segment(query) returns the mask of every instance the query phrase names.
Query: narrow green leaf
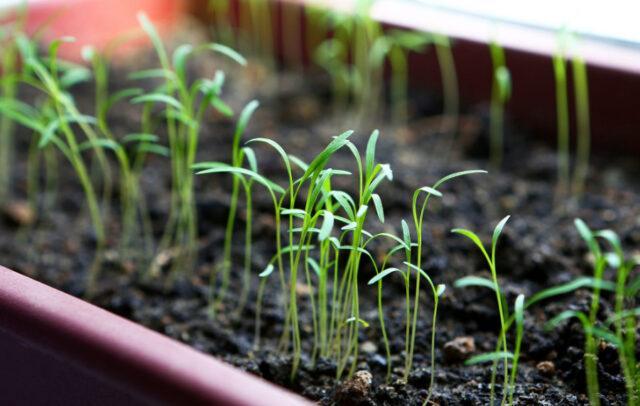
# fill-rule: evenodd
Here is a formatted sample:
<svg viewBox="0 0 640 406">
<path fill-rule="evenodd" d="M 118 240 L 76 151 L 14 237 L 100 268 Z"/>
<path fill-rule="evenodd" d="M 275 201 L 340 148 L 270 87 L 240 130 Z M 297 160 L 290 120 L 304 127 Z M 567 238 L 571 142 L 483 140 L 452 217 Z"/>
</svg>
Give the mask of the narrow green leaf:
<svg viewBox="0 0 640 406">
<path fill-rule="evenodd" d="M 492 247 L 496 248 L 499 237 L 501 234 L 505 225 L 511 216 L 509 215 L 505 217 L 497 224 L 497 225 L 494 230 L 492 237 Z"/>
<path fill-rule="evenodd" d="M 491 362 L 505 359 L 513 359 L 513 354 L 510 352 L 500 351 L 498 352 L 493 352 L 480 354 L 472 357 L 465 361 L 465 365 L 473 365 L 477 364 Z"/>
<path fill-rule="evenodd" d="M 252 116 L 259 106 L 259 102 L 257 100 L 253 100 L 247 104 L 244 108 L 240 114 L 237 125 L 236 130 L 236 136 L 242 135 L 245 131 Z"/>
<path fill-rule="evenodd" d="M 593 233 L 584 221 L 578 218 L 574 220 L 575 226 L 582 239 L 585 241 L 591 253 L 597 258 L 601 256 L 601 252 L 598 244 L 595 238 Z"/>
<path fill-rule="evenodd" d="M 166 51 L 158 33 L 154 26 L 148 18 L 144 12 L 139 12 L 137 15 L 138 20 L 141 25 L 143 29 L 149 37 L 154 47 L 162 65 L 165 68 L 169 68 L 169 63 Z"/>
<path fill-rule="evenodd" d="M 352 219 L 355 217 L 355 203 L 351 197 L 346 193 L 342 191 L 332 191 L 328 194 L 333 197 L 336 201 L 343 209 L 349 218 Z"/>
<path fill-rule="evenodd" d="M 465 229 L 457 228 L 450 231 L 454 233 L 462 235 L 466 237 L 475 243 L 480 249 L 484 251 L 485 250 L 483 245 L 479 237 L 472 231 Z"/>
<path fill-rule="evenodd" d="M 404 241 L 406 246 L 409 247 L 411 246 L 411 236 L 408 224 L 407 223 L 404 219 L 403 220 L 402 218 L 401 223 L 403 238 Z"/>
<path fill-rule="evenodd" d="M 492 280 L 486 278 L 475 276 L 467 276 L 454 281 L 454 287 L 458 288 L 475 287 L 482 287 L 490 289 L 495 291 L 495 286 Z"/>
<path fill-rule="evenodd" d="M 333 213 L 326 210 L 323 211 L 324 220 L 321 229 L 320 228 L 319 240 L 322 241 L 326 240 L 329 237 L 334 225 L 334 218 Z"/>
<path fill-rule="evenodd" d="M 146 153 L 150 153 L 161 156 L 166 157 L 170 157 L 170 149 L 162 145 L 156 144 L 152 144 L 142 143 L 137 148 L 138 152 Z"/>
<path fill-rule="evenodd" d="M 362 324 L 365 328 L 369 327 L 369 323 L 362 319 L 354 317 L 351 317 L 345 320 L 346 325 L 347 324 L 352 323 L 357 321 L 358 323 Z"/>
<path fill-rule="evenodd" d="M 522 326 L 523 326 L 524 322 L 524 308 L 525 298 L 523 294 L 519 294 L 516 299 L 514 307 L 515 320 L 517 325 Z"/>
<path fill-rule="evenodd" d="M 193 47 L 188 44 L 180 44 L 174 51 L 172 57 L 174 70 L 175 70 L 178 76 L 182 81 L 186 81 L 186 64 L 189 56 L 193 51 Z"/>
<path fill-rule="evenodd" d="M 84 151 L 90 149 L 101 148 L 114 150 L 114 151 L 120 148 L 120 145 L 116 142 L 112 140 L 108 139 L 95 139 L 91 140 L 88 140 L 78 145 L 79 151 Z"/>
<path fill-rule="evenodd" d="M 525 304 L 525 309 L 532 305 L 545 299 L 566 294 L 585 287 L 593 288 L 599 285 L 599 288 L 603 290 L 614 291 L 615 289 L 615 284 L 611 282 L 601 280 L 599 284 L 597 280 L 591 277 L 580 277 L 572 281 L 553 287 L 545 289 L 536 293 L 527 300 Z"/>
<path fill-rule="evenodd" d="M 373 193 L 371 197 L 378 217 L 381 223 L 384 223 L 385 219 L 384 215 L 384 211 L 381 199 L 379 195 L 375 193 Z"/>
<path fill-rule="evenodd" d="M 427 193 L 429 195 L 433 195 L 438 197 L 442 197 L 443 196 L 442 193 L 435 189 L 431 187 L 425 186 L 422 187 L 417 190 Z"/>
<path fill-rule="evenodd" d="M 574 317 L 579 319 L 584 327 L 589 327 L 590 324 L 587 316 L 582 312 L 577 311 L 573 310 L 565 310 L 559 314 L 554 317 L 545 324 L 545 328 L 548 329 L 554 328 L 558 326 L 563 322 Z"/>
<path fill-rule="evenodd" d="M 353 130 L 349 130 L 334 138 L 327 146 L 311 163 L 308 168 L 303 175 L 301 179 L 303 182 L 307 179 L 317 170 L 322 168 L 333 154 L 344 146 L 347 142 L 349 137 L 353 134 Z"/>
<path fill-rule="evenodd" d="M 317 276 L 320 276 L 321 271 L 318 263 L 315 259 L 311 257 L 307 257 L 307 262 Z"/>
<path fill-rule="evenodd" d="M 360 206 L 356 214 L 356 218 L 360 218 L 364 216 L 367 212 L 368 208 L 366 205 L 361 205 L 363 206 Z"/>
<path fill-rule="evenodd" d="M 438 189 L 441 185 L 448 181 L 458 177 L 465 176 L 473 174 L 484 174 L 488 173 L 487 171 L 483 170 L 464 170 L 466 171 L 461 171 L 450 174 L 442 178 L 435 183 L 433 187 L 434 189 Z"/>
<path fill-rule="evenodd" d="M 216 97 L 215 97 L 211 99 L 210 104 L 214 109 L 223 115 L 227 117 L 231 117 L 234 113 L 232 108 L 220 99 Z"/>
<path fill-rule="evenodd" d="M 371 134 L 367 143 L 365 154 L 365 173 L 367 178 L 371 176 L 375 163 L 375 158 L 376 146 L 379 135 L 379 130 L 375 129 Z"/>
<path fill-rule="evenodd" d="M 300 209 L 294 209 L 285 208 L 281 209 L 281 214 L 284 216 L 288 216 L 290 215 L 304 220 L 307 216 L 307 214 L 304 210 Z"/>
<path fill-rule="evenodd" d="M 253 172 L 258 172 L 256 155 L 252 148 L 248 147 L 243 147 L 241 150 L 248 164 L 250 170 L 255 171 Z"/>
<path fill-rule="evenodd" d="M 256 142 L 264 143 L 274 148 L 281 158 L 286 169 L 287 173 L 291 173 L 291 169 L 289 157 L 283 148 L 275 141 L 267 138 L 263 138 L 259 137 L 260 138 L 254 138 L 247 141 L 247 145 L 248 144 Z"/>
<path fill-rule="evenodd" d="M 247 66 L 247 60 L 239 53 L 233 49 L 227 46 L 221 44 L 215 43 L 205 45 L 205 48 L 223 55 L 226 56 L 232 60 L 243 66 Z"/>
<path fill-rule="evenodd" d="M 171 96 L 165 94 L 157 93 L 149 93 L 151 94 L 146 94 L 135 97 L 130 101 L 135 104 L 140 103 L 150 102 L 157 103 L 163 103 L 174 107 L 179 110 L 183 111 L 183 106 L 178 100 Z"/>
<path fill-rule="evenodd" d="M 371 285 L 376 283 L 380 281 L 388 275 L 389 275 L 395 272 L 398 272 L 404 275 L 404 274 L 400 269 L 391 267 L 393 268 L 388 268 L 379 273 L 372 278 L 368 281 L 368 285 Z"/>
<path fill-rule="evenodd" d="M 85 115 L 64 115 L 66 116 L 59 117 L 54 120 L 47 126 L 45 130 L 41 135 L 38 145 L 39 148 L 44 148 L 49 142 L 58 130 L 63 123 L 70 124 L 95 124 L 96 120 L 94 117 Z"/>
<path fill-rule="evenodd" d="M 355 230 L 357 226 L 357 224 L 356 222 L 352 222 L 346 225 L 341 228 L 342 231 L 346 231 Z"/>
<path fill-rule="evenodd" d="M 270 181 L 261 175 L 253 171 L 244 168 L 228 166 L 215 166 L 208 169 L 204 169 L 197 172 L 196 171 L 196 175 L 208 174 L 213 173 L 228 173 L 236 175 L 248 176 L 254 179 L 258 182 L 264 186 L 269 190 L 276 193 L 285 193 L 285 190 L 278 185 Z"/>
<path fill-rule="evenodd" d="M 259 275 L 260 278 L 264 278 L 267 277 L 273 273 L 274 269 L 275 269 L 273 264 L 268 264 L 268 265 Z"/>
<path fill-rule="evenodd" d="M 152 78 L 161 79 L 165 79 L 171 81 L 175 81 L 175 74 L 171 71 L 166 69 L 160 68 L 149 69 L 141 70 L 130 73 L 127 77 L 131 80 L 151 79 Z"/>
<path fill-rule="evenodd" d="M 309 165 L 307 164 L 299 158 L 293 155 L 289 154 L 288 156 L 289 160 L 297 166 L 303 171 L 305 171 L 307 170 Z"/>
</svg>

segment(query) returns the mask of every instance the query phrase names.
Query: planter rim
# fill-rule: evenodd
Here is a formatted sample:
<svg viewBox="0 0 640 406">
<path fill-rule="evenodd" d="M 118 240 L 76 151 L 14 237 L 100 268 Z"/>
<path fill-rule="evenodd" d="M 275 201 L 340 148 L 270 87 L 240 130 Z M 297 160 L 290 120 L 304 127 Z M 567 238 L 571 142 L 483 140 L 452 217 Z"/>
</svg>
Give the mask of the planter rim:
<svg viewBox="0 0 640 406">
<path fill-rule="evenodd" d="M 283 389 L 142 326 L 22 275 L 0 266 L 0 333 L 12 336 L 23 344 L 56 357 L 62 364 L 78 367 L 95 377 L 118 387 L 144 401 L 167 403 L 243 405 L 269 404 L 278 405 L 309 405 L 308 401 Z"/>
<path fill-rule="evenodd" d="M 551 57 L 558 50 L 558 34 L 552 30 L 505 21 L 495 21 L 484 17 L 408 0 L 378 0 L 372 5 L 371 16 L 378 21 L 401 27 L 446 35 L 453 38 L 488 44 L 494 40 L 504 48 L 527 52 Z M 640 74 L 640 54 L 637 47 L 631 47 L 615 41 L 607 41 L 593 37 L 580 36 L 575 47 L 567 49 L 567 57 L 571 57 L 576 51 L 588 64 L 610 69 Z M 331 8 L 345 12 L 353 12 L 357 0 L 282 0 L 289 3 L 308 4 Z"/>
</svg>

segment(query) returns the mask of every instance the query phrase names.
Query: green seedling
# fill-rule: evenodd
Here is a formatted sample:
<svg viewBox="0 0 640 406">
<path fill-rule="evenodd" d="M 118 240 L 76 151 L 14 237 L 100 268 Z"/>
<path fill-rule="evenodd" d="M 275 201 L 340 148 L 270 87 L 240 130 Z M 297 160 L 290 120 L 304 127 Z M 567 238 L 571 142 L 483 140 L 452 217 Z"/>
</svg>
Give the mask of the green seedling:
<svg viewBox="0 0 640 406">
<path fill-rule="evenodd" d="M 406 123 L 408 116 L 408 95 L 409 83 L 408 79 L 409 75 L 408 58 L 410 52 L 419 53 L 423 52 L 432 41 L 431 37 L 424 33 L 401 30 L 394 30 L 380 38 L 388 43 L 388 59 L 392 70 L 391 83 L 391 94 L 392 116 L 396 123 Z M 378 80 L 383 80 L 379 76 Z"/>
<path fill-rule="evenodd" d="M 350 69 L 347 62 L 347 49 L 339 39 L 334 37 L 326 40 L 317 46 L 314 53 L 314 60 L 317 65 L 326 70 L 331 78 L 333 99 L 333 107 L 335 112 L 339 111 L 347 105 L 349 97 Z"/>
<path fill-rule="evenodd" d="M 625 309 L 625 303 L 631 303 L 635 300 L 638 290 L 638 279 L 630 283 L 629 278 L 632 270 L 640 264 L 640 258 L 626 258 L 620 239 L 616 233 L 611 230 L 602 230 L 595 233 L 595 237 L 602 239 L 608 243 L 613 252 L 605 253 L 608 265 L 615 270 L 616 279 L 615 286 L 615 299 L 614 314 L 601 329 L 595 329 L 594 333 L 601 338 L 613 343 L 618 350 L 621 368 L 624 376 L 627 393 L 627 401 L 630 406 L 640 405 L 640 375 L 638 369 L 636 353 L 637 338 L 636 334 L 638 309 Z"/>
<path fill-rule="evenodd" d="M 490 44 L 490 49 L 493 71 L 490 116 L 490 159 L 493 167 L 498 168 L 502 165 L 504 150 L 504 109 L 511 96 L 512 86 L 510 72 L 507 67 L 505 54 L 503 48 L 493 40 Z"/>
<path fill-rule="evenodd" d="M 540 302 L 571 293 L 579 289 L 599 287 L 603 290 L 614 292 L 615 288 L 615 284 L 605 281 L 598 281 L 590 277 L 579 277 L 572 281 L 556 286 L 541 290 L 525 300 L 521 310 L 518 302 L 514 307 L 514 311 L 507 320 L 505 324 L 505 330 L 507 333 L 513 324 L 522 321 L 524 316 L 519 320 L 519 313 Z M 493 361 L 495 369 L 496 363 L 506 356 L 511 360 L 517 358 L 515 354 L 519 352 L 518 341 L 521 341 L 521 334 L 517 326 L 515 348 L 514 353 L 500 351 L 501 345 L 499 341 L 495 352 L 483 354 L 473 357 L 466 364 L 474 364 Z M 481 277 L 473 276 L 469 276 L 458 279 L 454 284 L 455 288 L 474 287 L 487 288 L 495 292 L 495 287 L 492 280 Z M 509 404 L 512 404 L 512 399 L 517 371 L 517 363 L 512 365 L 511 371 Z M 492 373 L 491 385 L 495 385 L 495 373 Z M 507 307 L 506 298 L 502 297 L 505 309 Z"/>
<path fill-rule="evenodd" d="M 106 57 L 100 54 L 90 47 L 84 47 L 82 54 L 84 59 L 92 65 L 95 88 L 95 98 L 96 126 L 103 137 L 93 142 L 84 143 L 84 147 L 97 147 L 111 150 L 115 155 L 120 174 L 120 194 L 121 222 L 122 228 L 120 240 L 120 250 L 123 258 L 138 260 L 144 263 L 151 258 L 153 246 L 151 225 L 144 197 L 140 190 L 140 180 L 147 155 L 151 153 L 166 156 L 170 155 L 168 149 L 158 143 L 159 139 L 156 135 L 143 131 L 149 127 L 143 126 L 142 132 L 127 134 L 118 141 L 110 128 L 108 115 L 114 105 L 131 97 L 139 96 L 143 91 L 139 88 L 128 88 L 109 94 L 109 69 Z M 143 122 L 147 121 L 151 104 L 143 109 Z"/>
<path fill-rule="evenodd" d="M 574 52 L 571 62 L 573 76 L 576 119 L 577 140 L 576 157 L 576 163 L 572 187 L 573 195 L 578 197 L 583 194 L 589 170 L 589 164 L 591 144 L 590 119 L 590 108 L 587 69 L 584 59 L 578 54 Z"/>
<path fill-rule="evenodd" d="M 222 262 L 211 277 L 211 308 L 213 312 L 221 303 L 228 292 L 232 265 L 231 254 L 236 217 L 241 181 L 244 189 L 246 200 L 246 223 L 245 236 L 246 242 L 251 241 L 251 192 L 252 180 L 244 177 L 234 176 L 232 182 L 232 188 L 230 206 L 226 226 Z M 254 153 L 249 147 L 241 148 L 241 139 L 245 132 L 251 118 L 260 104 L 254 100 L 248 104 L 241 113 L 234 133 L 232 145 L 232 159 L 231 166 L 241 168 L 246 161 L 249 165 L 249 169 L 257 174 L 257 166 Z M 243 285 L 239 309 L 240 313 L 248 294 L 251 257 L 251 244 L 245 244 L 245 251 Z M 220 287 L 216 295 L 216 283 L 218 278 L 222 278 Z M 192 166 L 197 169 L 204 168 L 199 164 Z"/>
<path fill-rule="evenodd" d="M 496 263 L 496 250 L 498 241 L 504 227 L 511 216 L 507 216 L 500 221 L 495 228 L 492 236 L 490 254 L 486 250 L 480 238 L 472 231 L 460 228 L 452 230 L 452 232 L 462 235 L 468 238 L 478 247 L 485 259 L 490 269 L 492 278 L 491 282 L 495 291 L 501 327 L 498 349 L 493 355 L 486 355 L 487 359 L 471 358 L 470 363 L 492 360 L 503 359 L 504 382 L 502 403 L 504 404 L 507 396 L 509 380 L 509 361 L 513 356 L 508 349 L 506 333 L 507 329 L 508 310 L 498 281 Z M 495 389 L 493 384 L 491 386 L 491 398 L 490 403 L 493 403 Z M 495 366 L 492 371 L 492 383 L 494 380 L 496 371 Z"/>
<path fill-rule="evenodd" d="M 594 262 L 594 271 L 591 306 L 588 314 L 579 311 L 569 310 L 560 313 L 547 323 L 547 327 L 551 328 L 559 326 L 564 321 L 571 318 L 578 318 L 583 328 L 585 336 L 585 354 L 584 358 L 588 397 L 591 405 L 600 405 L 600 396 L 597 369 L 598 357 L 597 338 L 610 342 L 618 348 L 621 368 L 624 376 L 627 394 L 627 400 L 630 405 L 635 405 L 639 404 L 637 363 L 636 365 L 636 327 L 637 309 L 628 310 L 624 309 L 625 301 L 634 298 L 638 291 L 637 286 L 637 281 L 628 283 L 628 277 L 631 270 L 639 264 L 635 259 L 630 260 L 625 257 L 620 241 L 616 234 L 610 230 L 594 232 L 581 219 L 575 219 L 575 225 L 580 235 L 586 243 Z M 597 324 L 597 315 L 600 308 L 600 298 L 602 290 L 611 290 L 615 292 L 614 315 L 603 328 Z M 604 273 L 607 263 L 616 269 L 616 284 L 603 280 Z M 603 253 L 597 239 L 604 239 L 614 250 L 610 253 Z"/>
<path fill-rule="evenodd" d="M 448 37 L 441 34 L 433 34 L 432 38 L 435 48 L 441 76 L 444 96 L 444 114 L 445 118 L 443 121 L 442 132 L 455 136 L 457 133 L 459 110 L 459 96 L 458 81 L 451 43 Z"/>
<path fill-rule="evenodd" d="M 580 311 L 568 310 L 561 313 L 548 322 L 548 327 L 556 327 L 563 321 L 573 317 L 578 318 L 581 323 L 585 333 L 585 355 L 584 359 L 587 388 L 587 392 L 591 405 L 600 405 L 599 394 L 599 386 L 597 372 L 597 343 L 594 334 L 594 329 L 598 310 L 600 306 L 600 301 L 601 283 L 606 265 L 606 259 L 601 250 L 594 234 L 582 220 L 576 218 L 575 225 L 580 235 L 587 245 L 594 258 L 594 280 L 598 282 L 594 287 L 590 309 L 588 315 Z"/>
<path fill-rule="evenodd" d="M 371 260 L 376 275 L 368 281 L 369 285 L 377 284 L 377 292 L 378 302 L 377 300 L 379 322 L 385 348 L 387 366 L 386 381 L 388 383 L 391 377 L 392 367 L 391 352 L 387 333 L 385 323 L 382 292 L 383 280 L 388 275 L 394 272 L 398 272 L 402 275 L 405 286 L 406 298 L 406 308 L 410 309 L 410 276 L 408 272 L 394 268 L 388 268 L 387 264 L 397 252 L 404 252 L 405 254 L 417 245 L 412 243 L 408 233 L 404 233 L 404 240 L 392 234 L 386 233 L 380 233 L 370 237 L 365 243 L 365 247 L 376 238 L 386 237 L 397 243 L 387 252 L 380 267 L 378 267 L 375 260 Z M 410 323 L 410 315 L 407 311 L 406 323 Z M 403 221 L 403 230 L 408 230 L 408 225 Z"/>
<path fill-rule="evenodd" d="M 414 191 L 412 201 L 412 215 L 413 223 L 416 235 L 417 247 L 417 251 L 414 259 L 412 259 L 411 253 L 408 251 L 409 263 L 416 268 L 421 268 L 423 253 L 423 244 L 424 216 L 431 196 L 442 197 L 442 193 L 438 189 L 447 182 L 451 180 L 459 177 L 473 174 L 486 173 L 486 171 L 480 170 L 468 170 L 454 173 L 446 176 L 437 181 L 432 187 L 425 186 Z M 415 340 L 417 324 L 417 319 L 419 311 L 420 283 L 420 278 L 416 278 L 415 285 L 413 312 L 410 335 L 406 340 L 408 345 L 406 349 L 407 357 L 405 367 L 405 380 L 411 371 L 415 346 Z M 421 205 L 419 205 L 419 199 L 421 195 L 425 195 Z M 408 328 L 407 326 L 407 334 L 409 334 Z M 435 291 L 432 285 L 434 295 Z M 431 361 L 434 362 L 434 356 Z"/>
<path fill-rule="evenodd" d="M 68 91 L 70 87 L 89 78 L 89 73 L 85 68 L 58 60 L 58 50 L 63 42 L 73 40 L 68 38 L 52 41 L 45 61 L 36 55 L 36 46 L 23 35 L 19 35 L 15 40 L 24 64 L 20 78 L 22 82 L 41 91 L 46 97 L 47 108 L 38 111 L 18 101 L 9 99 L 3 100 L 0 107 L 5 115 L 34 131 L 38 136 L 38 147 L 43 149 L 53 146 L 66 158 L 73 167 L 81 184 L 87 203 L 96 238 L 96 257 L 87 277 L 87 295 L 92 293 L 100 269 L 102 252 L 106 245 L 106 236 L 98 196 L 93 185 L 86 160 L 83 154 L 84 149 L 80 136 L 86 137 L 86 143 L 98 144 L 99 136 L 92 127 L 96 122 L 95 118 L 80 113 Z M 96 146 L 91 148 L 98 159 L 104 177 L 109 172 L 106 157 L 101 149 Z"/>
<path fill-rule="evenodd" d="M 223 71 L 217 71 L 213 79 L 198 79 L 191 83 L 187 79 L 186 69 L 189 59 L 201 52 L 212 51 L 221 54 L 242 65 L 246 64 L 245 59 L 232 49 L 219 44 L 206 44 L 195 47 L 184 45 L 177 47 L 170 58 L 154 26 L 144 14 L 140 13 L 138 17 L 140 24 L 152 42 L 160 62 L 161 68 L 137 72 L 133 78 L 160 78 L 165 82 L 152 91 L 135 97 L 130 101 L 135 104 L 153 104 L 163 106 L 170 149 L 172 179 L 171 206 L 169 218 L 159 248 L 160 255 L 170 251 L 174 253 L 172 277 L 192 269 L 196 250 L 196 216 L 192 167 L 195 162 L 198 143 L 200 126 L 205 113 L 211 108 L 223 115 L 230 116 L 234 113 L 220 98 L 225 78 Z M 150 277 L 158 273 L 157 267 L 151 266 Z"/>
<path fill-rule="evenodd" d="M 559 38 L 559 43 L 557 51 L 553 56 L 553 69 L 555 82 L 557 127 L 558 167 L 558 190 L 559 196 L 566 196 L 570 183 L 571 174 L 570 169 L 569 134 L 570 128 L 566 65 L 565 56 L 566 50 L 565 35 L 561 34 Z"/>
</svg>

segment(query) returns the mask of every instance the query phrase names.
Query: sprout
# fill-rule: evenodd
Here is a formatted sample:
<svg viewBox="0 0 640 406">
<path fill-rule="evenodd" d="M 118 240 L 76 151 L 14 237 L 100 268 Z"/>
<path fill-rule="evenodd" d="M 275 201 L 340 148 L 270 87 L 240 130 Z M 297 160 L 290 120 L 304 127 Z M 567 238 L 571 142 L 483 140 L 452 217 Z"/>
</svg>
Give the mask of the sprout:
<svg viewBox="0 0 640 406">
<path fill-rule="evenodd" d="M 510 98 L 511 94 L 511 78 L 510 73 L 506 65 L 506 58 L 503 48 L 493 40 L 490 44 L 490 50 L 493 69 L 493 74 L 491 98 L 490 121 L 490 157 L 493 168 L 499 168 L 502 164 L 504 152 L 504 107 Z"/>
<path fill-rule="evenodd" d="M 453 232 L 465 236 L 473 242 L 479 249 L 483 255 L 490 269 L 492 277 L 493 289 L 495 291 L 501 327 L 498 349 L 496 353 L 504 354 L 503 359 L 504 378 L 503 403 L 506 398 L 509 379 L 509 375 L 508 362 L 510 357 L 505 354 L 509 354 L 506 335 L 507 327 L 508 310 L 505 305 L 504 297 L 501 292 L 497 276 L 496 261 L 496 254 L 497 244 L 502 231 L 510 216 L 506 216 L 496 225 L 492 236 L 490 253 L 488 253 L 477 234 L 469 230 L 460 228 L 451 230 Z M 492 369 L 491 402 L 493 403 L 495 389 L 493 384 L 496 372 L 495 363 Z M 486 286 L 486 283 L 482 283 L 481 286 Z M 495 357 L 490 360 L 499 360 Z M 471 284 L 467 280 L 467 286 Z"/>
</svg>

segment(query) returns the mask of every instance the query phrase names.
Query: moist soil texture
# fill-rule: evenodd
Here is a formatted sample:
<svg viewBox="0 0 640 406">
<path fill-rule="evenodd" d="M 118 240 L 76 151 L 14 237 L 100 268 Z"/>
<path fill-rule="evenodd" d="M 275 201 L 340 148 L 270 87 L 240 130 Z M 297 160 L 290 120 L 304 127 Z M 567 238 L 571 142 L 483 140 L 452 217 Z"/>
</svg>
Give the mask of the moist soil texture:
<svg viewBox="0 0 640 406">
<path fill-rule="evenodd" d="M 447 173 L 467 169 L 488 169 L 491 174 L 462 177 L 441 188 L 444 195 L 427 210 L 423 267 L 435 282 L 447 284 L 438 312 L 435 381 L 432 403 L 442 405 L 489 405 L 490 365 L 464 366 L 465 351 L 475 354 L 494 350 L 500 323 L 493 291 L 480 288 L 453 288 L 453 281 L 467 275 L 490 276 L 485 260 L 471 242 L 449 231 L 458 226 L 477 231 L 487 244 L 495 224 L 508 213 L 512 216 L 498 245 L 497 272 L 508 303 L 512 304 L 519 293 L 526 295 L 592 273 L 592 261 L 572 222 L 578 216 L 594 229 L 611 228 L 617 232 L 630 255 L 640 250 L 640 167 L 637 161 L 595 155 L 584 195 L 579 199 L 557 199 L 555 150 L 538 142 L 536 136 L 508 125 L 503 168 L 491 170 L 488 158 L 488 120 L 485 106 L 468 106 L 460 116 L 456 135 L 442 125 L 441 100 L 428 93 L 411 94 L 411 118 L 407 125 L 391 126 L 385 118 L 359 121 L 352 141 L 363 151 L 370 131 L 379 127 L 378 161 L 390 163 L 394 181 L 383 183 L 379 190 L 385 208 L 386 222 L 371 221 L 370 231 L 391 231 L 401 236 L 401 219 L 411 220 L 411 195 L 416 188 L 432 184 Z M 228 294 L 214 319 L 208 315 L 209 274 L 221 257 L 231 189 L 230 176 L 221 174 L 197 177 L 198 259 L 194 270 L 166 284 L 171 258 L 160 263 L 163 273 L 154 279 L 142 278 L 144 272 L 118 253 L 118 195 L 112 201 L 108 226 L 110 244 L 92 302 L 322 404 L 367 405 L 419 405 L 425 400 L 430 373 L 431 296 L 423 289 L 417 332 L 414 368 L 406 382 L 401 378 L 404 361 L 404 289 L 400 278 L 389 278 L 384 283 L 383 302 L 392 355 L 392 377 L 385 383 L 387 363 L 376 314 L 377 289 L 366 284 L 374 271 L 363 264 L 361 272 L 361 315 L 371 326 L 360 330 L 357 381 L 339 383 L 335 381 L 336 363 L 322 358 L 312 365 L 309 358 L 313 337 L 307 286 L 301 280 L 298 295 L 304 355 L 299 375 L 290 381 L 291 354 L 276 351 L 284 323 L 279 286 L 268 282 L 264 300 L 260 346 L 254 347 L 254 316 L 259 274 L 274 253 L 274 222 L 270 197 L 257 187 L 254 192 L 253 246 L 251 291 L 242 315 L 237 312 L 239 294 Z M 17 155 L 13 178 L 14 192 L 0 220 L 0 260 L 3 265 L 77 296 L 84 296 L 86 272 L 92 262 L 95 242 L 80 186 L 68 165 L 60 157 L 57 174 L 39 196 L 35 213 L 23 206 L 27 198 L 27 156 L 31 134 L 17 128 Z M 355 115 L 333 109 L 327 79 L 320 73 L 270 73 L 253 61 L 243 71 L 210 56 L 190 67 L 191 75 L 210 76 L 216 67 L 229 70 L 224 98 L 237 112 L 253 97 L 261 102 L 244 139 L 260 136 L 275 139 L 291 153 L 309 162 L 332 138 L 355 125 Z M 569 321 L 547 332 L 544 323 L 565 309 L 588 310 L 590 291 L 580 290 L 550 301 L 541 302 L 526 311 L 522 353 L 514 399 L 518 405 L 587 405 L 583 360 L 584 337 L 579 322 Z M 152 156 L 141 180 L 155 234 L 159 240 L 169 212 L 170 168 L 167 158 Z M 234 121 L 211 114 L 202 127 L 197 161 L 229 161 Z M 615 348 L 602 344 L 598 366 L 602 405 L 625 405 L 624 384 Z M 139 131 L 139 110 L 124 103 L 113 109 L 110 119 L 116 136 Z M 232 292 L 240 290 L 244 248 L 242 196 L 233 247 Z M 276 182 L 285 183 L 281 162 L 271 150 L 256 148 L 260 172 Z M 92 85 L 77 86 L 74 95 L 81 110 L 90 113 L 94 107 Z M 345 149 L 334 156 L 329 166 L 354 171 L 353 157 Z M 131 86 L 126 77 L 131 68 L 119 68 L 112 71 L 113 88 Z M 599 317 L 602 321 L 611 315 L 613 298 L 604 293 Z M 37 97 L 27 89 L 21 89 L 23 99 L 37 102 Z M 389 247 L 375 247 L 373 256 L 380 258 Z M 338 187 L 354 190 L 350 179 Z M 503 388 L 498 383 L 496 390 L 499 402 Z"/>
</svg>

